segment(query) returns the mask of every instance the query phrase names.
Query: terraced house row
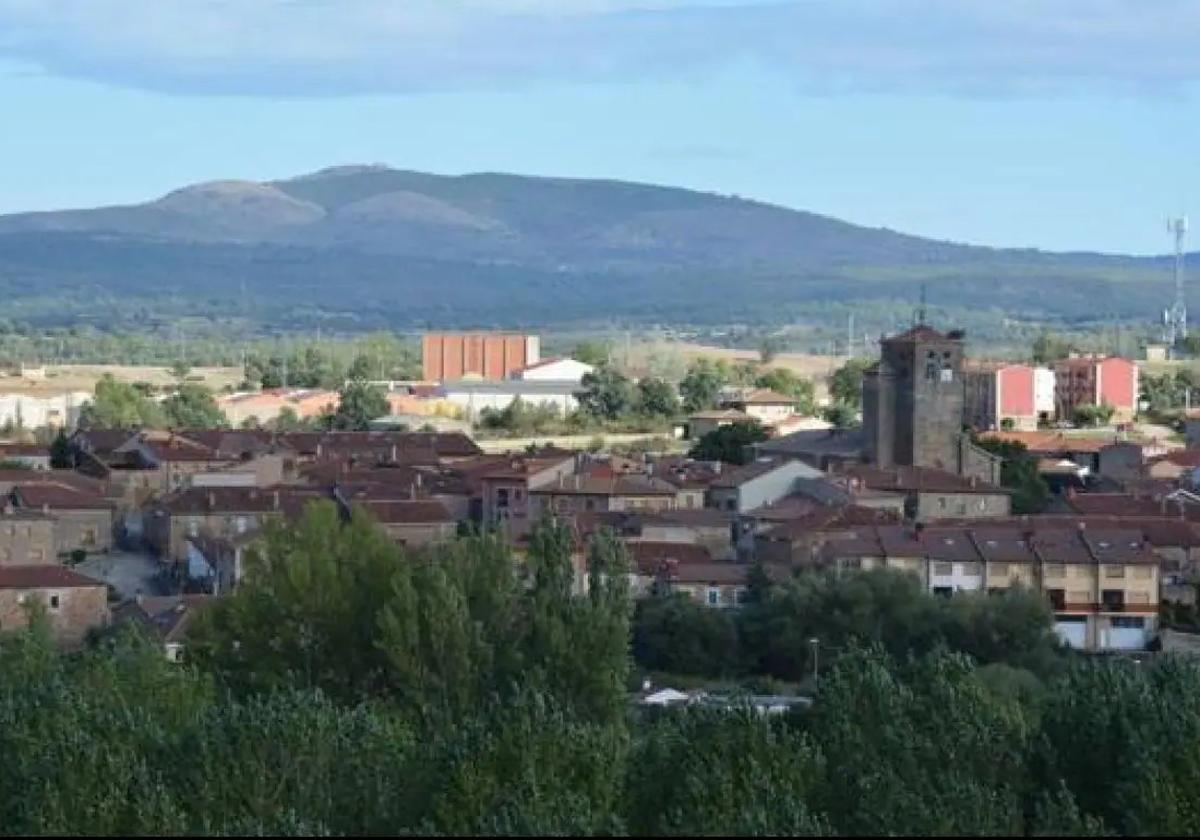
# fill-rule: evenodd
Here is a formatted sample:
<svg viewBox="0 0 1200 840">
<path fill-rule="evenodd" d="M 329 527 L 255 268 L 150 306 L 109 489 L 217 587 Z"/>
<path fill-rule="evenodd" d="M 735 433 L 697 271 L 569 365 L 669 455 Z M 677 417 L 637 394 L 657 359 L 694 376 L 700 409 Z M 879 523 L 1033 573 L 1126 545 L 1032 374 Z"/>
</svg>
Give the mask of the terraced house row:
<svg viewBox="0 0 1200 840">
<path fill-rule="evenodd" d="M 1162 559 L 1140 529 L 1131 527 L 1099 529 L 1053 525 L 924 528 L 896 525 L 862 528 L 827 542 L 819 552 L 818 563 L 846 572 L 875 568 L 898 568 L 920 576 L 933 594 L 949 597 L 962 592 L 998 593 L 1020 586 L 1044 593 L 1054 613 L 1056 631 L 1065 643 L 1078 649 L 1094 651 L 1143 649 L 1156 633 L 1160 596 L 1160 566 Z"/>
</svg>

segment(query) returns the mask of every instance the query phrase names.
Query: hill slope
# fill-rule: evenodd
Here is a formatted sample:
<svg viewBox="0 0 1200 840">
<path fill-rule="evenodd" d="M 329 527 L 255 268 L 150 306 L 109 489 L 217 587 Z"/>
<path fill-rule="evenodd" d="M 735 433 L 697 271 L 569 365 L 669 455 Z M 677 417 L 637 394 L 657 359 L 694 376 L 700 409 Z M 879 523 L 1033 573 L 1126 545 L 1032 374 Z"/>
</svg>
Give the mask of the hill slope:
<svg viewBox="0 0 1200 840">
<path fill-rule="evenodd" d="M 166 315 L 191 312 L 225 317 L 237 313 L 268 325 L 297 325 L 327 319 L 346 326 L 441 324 L 549 324 L 614 317 L 679 323 L 798 318 L 824 302 L 912 301 L 917 283 L 929 282 L 931 298 L 949 307 L 1000 308 L 1046 317 L 1148 316 L 1166 295 L 1170 277 L 1161 261 L 1086 254 L 1062 255 L 959 245 L 858 226 L 823 216 L 731 197 L 649 185 L 484 173 L 454 177 L 356 165 L 268 183 L 225 181 L 185 187 L 144 205 L 0 216 L 0 292 L 8 296 L 14 316 L 41 321 L 76 317 L 81 300 L 95 317 L 125 319 L 133 308 Z M 1130 281 L 1149 285 L 1137 295 L 1127 294 Z"/>
</svg>

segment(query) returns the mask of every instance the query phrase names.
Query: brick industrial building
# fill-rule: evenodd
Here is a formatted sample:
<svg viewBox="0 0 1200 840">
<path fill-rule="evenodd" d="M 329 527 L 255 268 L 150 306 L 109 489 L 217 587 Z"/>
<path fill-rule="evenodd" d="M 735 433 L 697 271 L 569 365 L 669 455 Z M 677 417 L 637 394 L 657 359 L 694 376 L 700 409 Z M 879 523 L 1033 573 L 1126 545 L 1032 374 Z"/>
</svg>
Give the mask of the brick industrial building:
<svg viewBox="0 0 1200 840">
<path fill-rule="evenodd" d="M 423 377 L 426 381 L 452 381 L 468 378 L 479 378 L 489 380 L 503 380 L 540 361 L 539 337 L 523 334 L 487 333 L 428 333 L 423 336 L 422 345 Z"/>
<path fill-rule="evenodd" d="M 1136 415 L 1139 390 L 1138 368 L 1134 362 L 1121 357 L 1079 356 L 1061 360 L 1055 364 L 1056 384 L 1056 411 L 1061 419 L 1070 419 L 1078 406 L 1107 404 L 1114 409 L 1114 419 L 1118 422 L 1128 422 Z"/>
</svg>

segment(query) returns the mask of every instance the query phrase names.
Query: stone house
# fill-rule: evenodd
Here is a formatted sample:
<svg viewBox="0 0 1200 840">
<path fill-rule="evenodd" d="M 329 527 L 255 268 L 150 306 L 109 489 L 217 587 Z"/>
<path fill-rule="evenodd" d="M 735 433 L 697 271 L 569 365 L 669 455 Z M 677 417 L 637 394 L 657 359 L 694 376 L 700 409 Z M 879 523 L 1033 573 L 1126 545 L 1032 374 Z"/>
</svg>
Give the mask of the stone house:
<svg viewBox="0 0 1200 840">
<path fill-rule="evenodd" d="M 49 516 L 55 521 L 55 550 L 57 555 L 67 555 L 77 550 L 89 552 L 107 552 L 113 547 L 113 532 L 114 516 L 112 503 L 102 496 L 62 484 L 46 482 L 42 483 L 26 483 L 15 485 L 9 496 L 11 504 L 17 509 Z"/>
<path fill-rule="evenodd" d="M 0 632 L 27 627 L 31 610 L 39 608 L 43 610 L 54 638 L 59 645 L 70 648 L 81 646 L 90 631 L 103 628 L 109 620 L 106 584 L 57 565 L 0 566 Z"/>
</svg>

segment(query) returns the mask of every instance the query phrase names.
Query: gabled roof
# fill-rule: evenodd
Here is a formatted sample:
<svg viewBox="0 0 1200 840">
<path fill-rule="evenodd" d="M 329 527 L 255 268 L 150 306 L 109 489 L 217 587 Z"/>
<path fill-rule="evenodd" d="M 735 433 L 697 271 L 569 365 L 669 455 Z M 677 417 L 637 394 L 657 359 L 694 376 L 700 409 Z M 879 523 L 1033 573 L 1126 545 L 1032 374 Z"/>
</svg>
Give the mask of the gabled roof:
<svg viewBox="0 0 1200 840">
<path fill-rule="evenodd" d="M 379 501 L 369 499 L 354 502 L 355 506 L 363 509 L 381 524 L 416 524 L 453 523 L 456 519 L 442 502 L 427 499 Z"/>
<path fill-rule="evenodd" d="M 737 488 L 747 483 L 780 469 L 798 469 L 800 473 L 809 472 L 811 477 L 816 477 L 817 471 L 807 465 L 797 461 L 770 459 L 760 459 L 745 465 L 725 471 L 710 485 L 714 488 L 727 489 Z"/>
<path fill-rule="evenodd" d="M 13 488 L 12 494 L 15 502 L 21 507 L 34 508 L 42 508 L 47 507 L 52 510 L 96 510 L 111 509 L 110 501 L 97 494 L 86 492 L 67 485 L 53 482 L 17 483 Z"/>
<path fill-rule="evenodd" d="M 558 481 L 536 486 L 530 489 L 530 494 L 561 495 L 645 496 L 649 495 L 664 496 L 675 496 L 678 490 L 674 485 L 660 479 L 631 475 L 618 475 L 609 477 L 572 475 L 559 477 Z"/>
<path fill-rule="evenodd" d="M 106 587 L 104 582 L 88 577 L 61 566 L 53 565 L 37 565 L 33 566 L 0 566 L 0 589 L 49 589 L 95 587 Z"/>
<path fill-rule="evenodd" d="M 1006 494 L 1012 492 L 1004 488 L 946 471 L 926 467 L 896 466 L 887 469 L 868 466 L 847 467 L 846 473 L 860 480 L 866 487 L 876 490 L 907 492 L 930 492 L 990 494 Z"/>
<path fill-rule="evenodd" d="M 795 398 L 780 393 L 768 388 L 759 388 L 730 401 L 732 403 L 750 405 L 758 404 L 765 405 L 794 405 L 796 402 Z"/>
<path fill-rule="evenodd" d="M 193 594 L 168 596 L 140 596 L 119 606 L 114 612 L 114 622 L 132 621 L 149 630 L 165 643 L 178 643 L 184 640 L 191 625 L 197 616 L 217 602 L 218 598 L 210 595 Z"/>
</svg>

